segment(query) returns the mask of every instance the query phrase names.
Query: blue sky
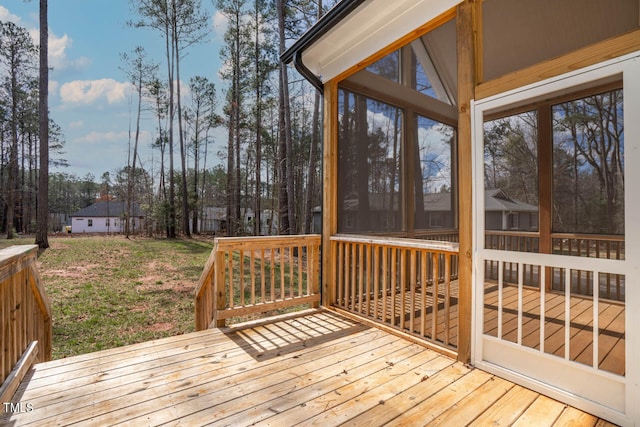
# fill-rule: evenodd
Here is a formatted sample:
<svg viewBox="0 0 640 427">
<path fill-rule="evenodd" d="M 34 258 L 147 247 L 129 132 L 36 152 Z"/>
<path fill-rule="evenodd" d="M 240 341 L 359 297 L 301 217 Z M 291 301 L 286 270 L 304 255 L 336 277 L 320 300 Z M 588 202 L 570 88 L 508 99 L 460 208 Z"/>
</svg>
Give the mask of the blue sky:
<svg viewBox="0 0 640 427">
<path fill-rule="evenodd" d="M 127 79 L 122 71 L 121 53 L 129 53 L 138 45 L 143 45 L 152 59 L 160 64 L 160 73 L 164 76 L 163 41 L 159 33 L 146 29 L 127 28 L 126 21 L 137 17 L 131 13 L 130 0 L 49 0 L 49 62 L 53 69 L 50 75 L 50 94 L 49 105 L 52 118 L 61 126 L 66 143 L 63 157 L 70 163 L 68 168 L 52 168 L 51 172 L 67 172 L 82 177 L 89 173 L 95 175 L 97 181 L 105 171 L 112 173 L 126 165 L 130 121 L 133 135 L 135 119 L 129 110 L 134 111 L 135 98 L 131 97 Z M 203 44 L 189 48 L 187 56 L 180 65 L 183 85 L 194 75 L 206 76 L 216 84 L 219 100 L 223 97 L 218 71 L 221 65 L 219 54 L 225 23 L 208 0 L 201 2 L 210 19 L 208 40 Z M 0 0 L 0 20 L 13 22 L 28 29 L 37 40 L 38 20 L 38 0 Z M 151 171 L 152 155 L 150 145 L 157 132 L 154 119 L 149 112 L 142 119 L 141 157 L 145 167 Z M 220 162 L 215 154 L 222 145 L 218 137 L 209 152 L 214 154 L 210 165 Z M 154 171 L 156 170 L 159 155 L 156 151 Z"/>
</svg>

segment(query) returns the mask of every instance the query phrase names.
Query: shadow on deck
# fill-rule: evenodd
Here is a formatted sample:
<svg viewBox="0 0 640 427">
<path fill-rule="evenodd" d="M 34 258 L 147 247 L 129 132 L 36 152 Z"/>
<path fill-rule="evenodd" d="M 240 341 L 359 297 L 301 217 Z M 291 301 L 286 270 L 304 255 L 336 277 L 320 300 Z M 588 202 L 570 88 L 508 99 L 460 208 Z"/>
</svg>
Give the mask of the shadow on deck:
<svg viewBox="0 0 640 427">
<path fill-rule="evenodd" d="M 424 347 L 373 327 L 368 327 L 333 312 L 324 310 L 308 310 L 297 315 L 289 315 L 233 328 L 208 330 L 44 363 L 36 364 L 22 383 L 13 400 L 32 409 L 21 413 L 5 414 L 0 423 L 9 426 L 70 425 L 76 423 L 89 426 L 126 425 L 304 425 L 422 425 L 430 423 L 448 425 L 509 425 L 515 422 L 533 422 L 537 425 L 596 425 L 597 418 L 477 369 L 473 369 Z"/>
</svg>

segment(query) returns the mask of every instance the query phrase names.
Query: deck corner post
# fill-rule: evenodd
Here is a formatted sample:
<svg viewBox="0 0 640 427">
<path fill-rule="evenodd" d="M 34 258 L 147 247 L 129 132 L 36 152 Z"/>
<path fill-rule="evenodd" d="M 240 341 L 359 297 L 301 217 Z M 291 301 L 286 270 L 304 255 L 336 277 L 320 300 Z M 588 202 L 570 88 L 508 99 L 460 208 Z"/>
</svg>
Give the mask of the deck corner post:
<svg viewBox="0 0 640 427">
<path fill-rule="evenodd" d="M 224 318 L 221 319 L 219 315 L 226 307 L 226 301 L 225 270 L 225 252 L 214 249 L 215 253 L 214 264 L 213 289 L 214 308 L 213 315 L 213 320 L 212 324 L 216 327 L 220 328 L 225 326 L 226 322 Z"/>
</svg>

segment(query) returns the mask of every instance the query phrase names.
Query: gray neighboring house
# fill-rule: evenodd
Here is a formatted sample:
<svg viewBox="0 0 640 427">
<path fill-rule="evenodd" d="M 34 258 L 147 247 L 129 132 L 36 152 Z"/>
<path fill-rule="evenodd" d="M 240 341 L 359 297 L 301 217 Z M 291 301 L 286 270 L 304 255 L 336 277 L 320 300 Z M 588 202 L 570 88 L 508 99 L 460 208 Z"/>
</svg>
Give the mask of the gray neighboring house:
<svg viewBox="0 0 640 427">
<path fill-rule="evenodd" d="M 71 232 L 75 234 L 80 233 L 123 233 L 125 225 L 126 202 L 122 201 L 99 201 L 72 214 L 71 216 Z M 130 225 L 130 232 L 134 233 L 141 230 L 144 222 L 144 217 L 138 204 L 134 203 L 132 207 L 132 215 Z"/>
<path fill-rule="evenodd" d="M 494 189 L 492 190 L 485 190 L 485 230 L 492 230 L 534 231 L 538 229 L 538 207 L 509 197 L 502 189 Z"/>
<path fill-rule="evenodd" d="M 485 228 L 489 230 L 536 231 L 538 227 L 538 207 L 512 198 L 504 191 L 500 189 L 493 189 L 484 191 L 485 199 Z M 416 216 L 416 228 L 425 229 L 445 229 L 454 228 L 453 220 L 452 197 L 450 192 L 424 194 L 424 212 Z M 398 209 L 398 200 L 394 200 L 394 210 L 385 210 L 383 208 L 391 205 L 389 195 L 369 194 L 369 223 L 379 229 L 388 229 L 387 225 L 391 224 L 395 220 L 399 220 Z M 357 194 L 352 193 L 343 201 L 343 212 L 340 220 L 341 228 L 345 233 L 358 230 L 358 204 Z M 313 232 L 320 233 L 321 217 L 321 206 L 313 208 Z"/>
</svg>

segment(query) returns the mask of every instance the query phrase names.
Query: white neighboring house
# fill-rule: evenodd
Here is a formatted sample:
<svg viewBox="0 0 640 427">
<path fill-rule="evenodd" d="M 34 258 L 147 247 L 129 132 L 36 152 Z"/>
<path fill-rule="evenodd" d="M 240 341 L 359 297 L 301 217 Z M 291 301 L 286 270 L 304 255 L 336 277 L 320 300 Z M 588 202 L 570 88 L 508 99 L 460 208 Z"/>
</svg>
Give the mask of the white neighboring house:
<svg viewBox="0 0 640 427">
<path fill-rule="evenodd" d="M 100 201 L 78 211 L 71 215 L 71 232 L 75 234 L 82 233 L 120 233 L 124 232 L 125 223 L 124 219 L 126 210 L 126 202 L 120 201 Z M 140 230 L 143 224 L 143 217 L 138 204 L 133 204 L 130 228 L 132 233 Z"/>
</svg>

